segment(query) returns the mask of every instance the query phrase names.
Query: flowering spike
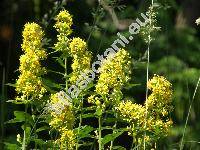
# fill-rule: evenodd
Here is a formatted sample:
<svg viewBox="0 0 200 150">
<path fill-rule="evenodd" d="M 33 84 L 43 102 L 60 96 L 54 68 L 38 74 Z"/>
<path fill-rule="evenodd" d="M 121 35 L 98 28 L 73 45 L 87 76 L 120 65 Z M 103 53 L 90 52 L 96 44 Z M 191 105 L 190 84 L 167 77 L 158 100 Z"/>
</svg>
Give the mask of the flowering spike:
<svg viewBox="0 0 200 150">
<path fill-rule="evenodd" d="M 123 49 L 120 49 L 117 53 L 113 55 L 109 55 L 107 59 L 104 61 L 99 69 L 100 73 L 99 79 L 96 86 L 96 93 L 104 97 L 105 96 L 111 95 L 110 99 L 113 101 L 117 100 L 115 99 L 120 99 L 120 97 L 122 97 L 121 89 L 124 84 L 128 81 L 130 77 L 129 76 L 131 72 L 130 71 L 130 67 L 131 63 L 130 60 L 130 56 L 128 52 Z"/>
<path fill-rule="evenodd" d="M 42 47 L 42 41 L 44 34 L 41 28 L 38 24 L 34 23 L 26 23 L 24 29 L 23 34 L 23 38 L 22 49 L 24 53 L 20 58 L 20 66 L 19 68 L 20 74 L 19 78 L 16 83 L 16 90 L 18 94 L 21 94 L 21 97 L 16 98 L 21 100 L 33 98 L 41 98 L 46 91 L 46 89 L 42 86 L 42 82 L 41 77 L 46 71 L 44 70 L 46 69 L 41 66 L 40 62 L 41 60 L 46 58 L 46 53 L 44 49 Z"/>
</svg>

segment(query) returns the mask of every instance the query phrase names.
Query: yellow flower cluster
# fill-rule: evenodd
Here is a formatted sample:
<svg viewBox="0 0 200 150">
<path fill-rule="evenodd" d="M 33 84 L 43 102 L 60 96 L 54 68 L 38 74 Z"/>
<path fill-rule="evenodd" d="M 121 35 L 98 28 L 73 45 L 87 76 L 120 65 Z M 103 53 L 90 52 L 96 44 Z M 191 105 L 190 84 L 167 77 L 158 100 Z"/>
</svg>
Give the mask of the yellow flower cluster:
<svg viewBox="0 0 200 150">
<path fill-rule="evenodd" d="M 86 42 L 84 41 L 80 38 L 73 38 L 71 42 L 70 43 L 69 48 L 70 46 L 70 51 L 73 57 L 74 56 L 82 56 L 85 52 L 87 48 Z"/>
<path fill-rule="evenodd" d="M 166 80 L 163 76 L 154 75 L 154 77 L 149 81 L 147 85 L 148 87 L 152 92 L 149 96 L 148 99 L 148 101 L 146 101 L 146 104 L 148 108 L 148 110 L 153 111 L 157 114 L 162 114 L 163 117 L 169 114 L 168 113 L 172 108 L 170 104 L 172 101 L 172 86 L 170 82 Z"/>
<path fill-rule="evenodd" d="M 52 94 L 51 97 L 50 106 L 53 106 L 50 109 L 50 111 L 52 118 L 50 123 L 49 124 L 54 128 L 59 130 L 63 127 L 66 127 L 68 129 L 72 129 L 75 117 L 74 119 L 74 117 L 72 109 L 72 105 L 70 101 L 64 97 L 58 96 L 62 93 L 58 92 L 60 93 Z"/>
<path fill-rule="evenodd" d="M 46 71 L 44 70 L 46 69 L 41 66 L 40 61 L 46 58 L 46 53 L 44 49 L 42 47 L 42 41 L 44 34 L 41 28 L 38 24 L 34 23 L 26 23 L 24 29 L 23 34 L 23 38 L 22 49 L 24 53 L 20 58 L 20 66 L 19 68 L 20 74 L 19 78 L 16 83 L 16 90 L 18 94 L 21 94 L 21 97 L 16 98 L 21 100 L 33 98 L 41 98 L 46 91 L 46 89 L 42 86 L 42 82 L 41 77 Z"/>
<path fill-rule="evenodd" d="M 60 138 L 57 139 L 55 143 L 58 144 L 60 149 L 67 149 L 72 150 L 75 145 L 75 136 L 73 131 L 73 127 L 75 118 L 73 113 L 72 106 L 71 102 L 65 97 L 64 98 L 63 93 L 61 90 L 61 92 L 54 94 L 51 95 L 50 108 L 51 120 L 49 124 L 55 129 L 59 131 L 60 135 Z"/>
<path fill-rule="evenodd" d="M 139 126 L 143 125 L 145 116 L 145 108 L 141 105 L 132 103 L 131 101 L 125 101 L 127 102 L 122 101 L 121 103 L 120 101 L 118 108 L 117 106 L 117 111 L 118 109 L 121 113 L 122 117 L 126 119 L 129 122 L 133 122 L 137 124 L 137 126 Z"/>
<path fill-rule="evenodd" d="M 28 53 L 29 51 L 33 51 L 33 50 L 38 52 L 39 51 L 36 51 L 40 49 L 42 45 L 41 41 L 44 35 L 44 34 L 41 27 L 38 24 L 34 23 L 26 23 L 24 27 L 23 34 L 22 32 L 23 36 L 23 40 L 22 49 L 23 51 Z"/>
<path fill-rule="evenodd" d="M 81 73 L 81 72 L 85 72 L 85 71 L 90 69 L 91 55 L 92 54 L 88 51 L 87 50 L 87 46 L 85 41 L 84 41 L 80 38 L 73 38 L 69 45 L 70 51 L 70 53 L 73 58 L 72 70 L 73 70 L 72 76 L 70 77 L 70 81 L 73 83 L 75 83 L 79 77 Z"/>
<path fill-rule="evenodd" d="M 120 49 L 117 53 L 113 55 L 109 55 L 106 60 L 104 60 L 99 70 L 100 71 L 100 75 L 96 86 L 96 93 L 104 97 L 110 95 L 110 100 L 115 101 L 118 97 L 120 100 L 121 94 L 122 96 L 121 90 L 122 86 L 129 80 L 130 71 L 131 69 L 130 68 L 131 64 L 130 57 L 129 53 L 125 50 L 124 49 Z"/>
<path fill-rule="evenodd" d="M 87 50 L 87 43 L 80 38 L 76 38 L 70 39 L 68 37 L 72 32 L 71 28 L 72 24 L 72 18 L 68 11 L 64 10 L 57 15 L 56 19 L 56 23 L 54 26 L 59 33 L 59 35 L 57 35 L 58 41 L 55 45 L 55 49 L 59 51 L 61 51 L 65 54 L 70 54 L 73 58 L 72 70 L 73 70 L 72 76 L 70 78 L 70 82 L 74 84 L 80 76 L 81 72 L 84 72 L 90 68 L 91 55 Z"/>
<path fill-rule="evenodd" d="M 66 52 L 68 48 L 68 46 L 69 40 L 67 36 L 69 36 L 72 32 L 71 25 L 72 27 L 72 17 L 69 13 L 68 11 L 64 10 L 60 12 L 55 19 L 56 20 L 56 24 L 54 26 L 59 33 L 59 35 L 57 35 L 58 41 L 55 45 L 55 48 L 56 50 Z"/>
<path fill-rule="evenodd" d="M 139 104 L 136 104 L 131 101 L 123 101 L 119 103 L 118 107 L 116 107 L 117 111 L 119 111 L 123 120 L 128 121 L 126 122 L 130 123 L 130 127 L 128 127 L 129 131 L 129 135 L 132 135 L 136 144 L 142 144 L 142 142 L 144 134 L 143 134 L 145 130 L 145 114 L 146 112 L 145 107 Z M 148 120 L 146 130 L 149 130 L 149 126 L 150 126 L 153 120 L 149 119 Z M 146 142 L 147 142 L 151 141 L 150 140 L 148 135 L 145 136 Z"/>
<path fill-rule="evenodd" d="M 56 20 L 56 24 L 54 26 L 58 32 L 63 34 L 67 35 L 71 34 L 72 30 L 71 31 L 72 21 L 72 17 L 69 13 L 68 11 L 64 10 L 62 10 L 57 16 L 55 19 Z"/>
<path fill-rule="evenodd" d="M 154 75 L 154 76 L 148 83 L 148 88 L 153 91 L 152 92 L 148 98 L 148 101 L 146 101 L 148 110 L 146 117 L 146 107 L 138 104 L 134 104 L 134 103 L 130 101 L 122 102 L 116 108 L 120 113 L 123 119 L 129 122 L 131 126 L 131 134 L 135 137 L 137 138 L 137 143 L 138 141 L 140 145 L 141 144 L 144 134 L 142 133 L 146 132 L 147 133 L 146 138 L 150 139 L 147 141 L 146 142 L 154 141 L 158 139 L 163 136 L 167 135 L 172 124 L 172 122 L 168 117 L 169 112 L 171 112 L 172 108 L 171 104 L 172 94 L 171 83 L 164 78 L 164 77 L 156 75 Z M 146 120 L 146 125 L 145 122 L 145 118 Z"/>
<path fill-rule="evenodd" d="M 58 144 L 60 150 L 61 149 L 73 150 L 75 145 L 75 137 L 76 139 L 73 129 L 74 121 L 75 119 L 73 111 L 73 107 L 71 101 L 67 97 L 63 96 L 63 92 L 58 92 L 60 93 L 53 94 L 51 97 L 50 107 L 52 107 L 51 116 L 50 126 L 59 131 L 60 136 L 55 142 L 55 144 Z M 65 57 L 67 57 L 70 53 L 74 59 L 74 63 L 72 64 L 72 68 L 74 72 L 78 73 L 78 71 L 81 70 L 82 65 L 83 67 L 87 65 L 87 56 L 85 53 L 86 45 L 87 44 L 82 41 L 77 41 L 69 39 L 68 37 L 72 32 L 71 25 L 72 27 L 72 17 L 67 10 L 63 10 L 56 16 L 55 21 L 56 19 L 56 23 L 54 26 L 59 33 L 57 36 L 58 41 L 55 45 L 55 49 L 58 51 L 62 51 Z M 80 55 L 78 55 L 81 58 L 77 58 L 78 51 Z M 74 42 L 74 49 L 72 47 Z M 75 50 L 77 49 L 77 54 L 74 50 Z M 73 74 L 71 78 L 74 78 Z M 76 48 L 76 46 L 80 47 Z"/>
<path fill-rule="evenodd" d="M 54 143 L 59 145 L 59 149 L 62 150 L 74 150 L 75 144 L 76 144 L 75 139 L 75 135 L 73 131 L 74 130 L 66 129 L 65 128 L 60 131 L 61 133 L 61 137 L 55 141 L 56 142 Z"/>
</svg>

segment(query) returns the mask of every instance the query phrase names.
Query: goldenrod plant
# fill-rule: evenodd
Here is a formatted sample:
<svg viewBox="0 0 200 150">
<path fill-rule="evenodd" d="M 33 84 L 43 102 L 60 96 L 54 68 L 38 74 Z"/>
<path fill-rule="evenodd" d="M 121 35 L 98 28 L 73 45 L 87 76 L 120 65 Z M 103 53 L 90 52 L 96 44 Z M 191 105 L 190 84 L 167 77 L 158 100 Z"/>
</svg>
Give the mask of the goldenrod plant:
<svg viewBox="0 0 200 150">
<path fill-rule="evenodd" d="M 20 58 L 20 68 L 19 66 L 20 75 L 16 83 L 16 90 L 19 95 L 17 99 L 21 100 L 28 101 L 32 99 L 40 99 L 46 91 L 46 89 L 42 85 L 41 76 L 45 74 L 45 68 L 41 66 L 41 65 L 40 61 L 46 58 L 47 55 L 46 52 L 42 46 L 42 41 L 44 34 L 41 27 L 38 24 L 34 23 L 28 23 L 24 25 L 23 38 L 23 42 L 21 46 L 24 53 Z"/>
<path fill-rule="evenodd" d="M 150 144 L 167 135 L 172 124 L 172 120 L 168 117 L 169 114 L 172 110 L 171 101 L 172 103 L 172 87 L 170 82 L 166 80 L 163 76 L 154 75 L 152 79 L 148 81 L 148 87 L 152 92 L 148 97 L 148 101 L 145 102 L 147 106 L 148 110 L 148 114 L 146 118 L 147 125 L 145 128 L 145 107 L 139 104 L 136 104 L 128 100 L 129 101 L 122 101 L 116 109 L 118 110 L 121 115 L 123 119 L 130 123 L 129 130 L 129 134 L 133 136 L 133 140 L 140 146 L 137 147 L 141 147 L 144 138 L 145 138 L 147 143 Z M 144 132 L 146 132 L 145 137 L 142 136 L 144 136 Z"/>
<path fill-rule="evenodd" d="M 24 53 L 20 58 L 20 65 L 19 70 L 20 74 L 18 79 L 16 82 L 16 91 L 18 95 L 15 100 L 25 104 L 25 112 L 21 112 L 17 111 L 15 112 L 16 120 L 20 122 L 23 121 L 20 119 L 23 119 L 24 124 L 22 127 L 24 131 L 23 137 L 23 141 L 20 141 L 19 139 L 20 135 L 17 136 L 20 143 L 22 143 L 22 149 L 25 150 L 30 141 L 30 133 L 31 127 L 33 127 L 34 116 L 34 112 L 33 111 L 32 117 L 27 113 L 28 109 L 31 105 L 34 106 L 34 103 L 38 103 L 35 101 L 40 101 L 46 92 L 47 92 L 45 88 L 42 84 L 42 77 L 46 72 L 45 68 L 41 66 L 41 60 L 45 59 L 47 56 L 46 52 L 42 46 L 42 41 L 44 34 L 41 27 L 38 24 L 34 23 L 28 23 L 24 25 L 23 38 L 23 42 L 21 46 Z M 19 118 L 20 116 L 21 114 L 24 118 Z M 16 121 L 11 119 L 10 123 L 11 122 Z M 17 120 L 17 118 L 19 119 L 21 120 Z"/>
<path fill-rule="evenodd" d="M 17 134 L 17 140 L 16 149 L 55 149 L 60 150 L 97 149 L 101 150 L 108 149 L 112 150 L 117 149 L 126 149 L 115 140 L 124 134 L 132 141 L 129 149 L 147 149 L 156 148 L 156 143 L 162 138 L 168 136 L 173 120 L 169 117 L 173 109 L 172 102 L 173 91 L 171 83 L 164 77 L 159 75 L 155 75 L 150 79 L 147 80 L 147 87 L 149 91 L 143 104 L 139 104 L 124 95 L 124 89 L 128 87 L 131 83 L 132 66 L 134 65 L 134 61 L 121 40 L 125 38 L 121 35 L 118 41 L 124 48 L 107 48 L 102 57 L 98 55 L 99 60 L 92 63 L 93 57 L 87 43 L 83 38 L 77 37 L 73 37 L 73 32 L 72 28 L 73 22 L 72 15 L 66 10 L 61 10 L 55 17 L 55 23 L 52 30 L 57 30 L 57 35 L 56 42 L 50 45 L 54 45 L 50 53 L 48 48 L 44 49 L 44 32 L 38 24 L 34 23 L 28 23 L 24 26 L 22 49 L 24 53 L 20 58 L 19 77 L 16 83 L 16 90 L 18 95 L 12 103 L 25 105 L 25 112 L 15 111 L 15 119 L 9 121 L 9 123 L 23 123 L 22 127 L 24 134 L 21 133 Z M 150 37 L 145 39 L 150 47 L 151 33 L 154 31 L 155 15 L 152 4 L 148 13 L 151 21 L 147 22 L 147 26 L 140 32 L 144 36 L 148 35 Z M 44 67 L 45 61 L 51 57 L 61 69 L 48 70 L 48 66 Z M 48 75 L 56 74 L 57 81 L 50 81 Z M 43 131 L 47 133 L 47 137 L 41 137 L 39 133 Z"/>
<path fill-rule="evenodd" d="M 49 124 L 52 128 L 58 130 L 59 134 L 60 134 L 60 138 L 56 139 L 55 144 L 59 146 L 56 146 L 61 149 L 69 149 L 69 150 L 73 149 L 73 148 L 75 144 L 75 135 L 73 129 L 74 122 L 75 120 L 72 108 L 72 106 L 71 101 L 70 103 L 68 99 L 62 99 L 66 102 L 65 103 L 61 102 L 60 98 L 62 95 L 62 90 L 61 92 L 51 95 L 50 101 L 51 105 L 51 106 L 55 106 L 54 109 L 49 110 L 51 117 Z M 59 104 L 61 105 L 58 105 Z"/>
<path fill-rule="evenodd" d="M 78 37 L 79 38 L 73 38 L 70 43 L 69 45 L 70 51 L 70 53 L 73 58 L 73 62 L 71 66 L 73 71 L 72 75 L 69 80 L 72 82 L 70 83 L 76 83 L 76 82 L 80 76 L 81 73 L 84 72 L 85 72 L 90 69 L 91 55 L 92 54 L 88 51 L 87 50 L 87 46 L 85 41 Z"/>
</svg>

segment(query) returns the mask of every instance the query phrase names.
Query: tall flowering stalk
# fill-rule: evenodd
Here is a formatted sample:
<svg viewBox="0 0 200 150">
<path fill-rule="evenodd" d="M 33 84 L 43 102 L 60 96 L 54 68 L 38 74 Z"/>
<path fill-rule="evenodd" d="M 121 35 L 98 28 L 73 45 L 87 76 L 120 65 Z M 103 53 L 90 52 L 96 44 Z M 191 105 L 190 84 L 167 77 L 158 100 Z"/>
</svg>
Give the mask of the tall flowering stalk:
<svg viewBox="0 0 200 150">
<path fill-rule="evenodd" d="M 77 38 L 73 38 L 70 42 L 69 47 L 70 51 L 70 55 L 73 59 L 72 66 L 71 64 L 72 70 L 72 72 L 70 77 L 69 80 L 71 84 L 74 84 L 82 78 L 81 74 L 88 71 L 90 68 L 91 57 L 91 53 L 88 51 L 87 50 L 87 45 L 85 41 L 78 37 Z M 81 98 L 81 100 L 79 102 L 79 106 L 78 108 L 80 112 L 79 119 L 79 123 L 78 130 L 77 134 L 79 134 L 81 126 L 82 126 L 82 112 L 83 102 L 83 98 Z M 76 150 L 78 150 L 79 144 L 77 140 L 76 146 Z M 80 83 L 80 86 L 83 86 L 82 83 Z"/>
<path fill-rule="evenodd" d="M 73 38 L 70 43 L 69 46 L 70 50 L 70 54 L 73 58 L 72 69 L 73 71 L 71 76 L 70 79 L 69 79 L 72 84 L 76 83 L 76 82 L 79 78 L 81 73 L 84 72 L 85 72 L 90 69 L 91 55 L 92 54 L 88 51 L 87 50 L 87 46 L 85 41 L 80 38 Z"/>
<path fill-rule="evenodd" d="M 107 106 L 112 105 L 117 105 L 120 101 L 122 97 L 122 94 L 121 89 L 127 82 L 130 78 L 129 76 L 131 72 L 130 71 L 130 65 L 131 65 L 129 52 L 125 51 L 127 50 L 121 49 L 115 53 L 112 53 L 108 55 L 107 59 L 104 60 L 100 68 L 99 69 L 100 74 L 97 83 L 95 87 L 95 90 L 96 94 L 92 95 L 88 98 L 88 103 L 92 103 L 97 105 L 97 109 L 99 113 L 97 113 L 99 126 L 98 132 L 98 136 L 99 150 L 103 150 L 103 145 L 101 144 L 102 134 L 102 115 Z M 116 126 L 116 122 L 115 125 L 113 126 Z"/>
<path fill-rule="evenodd" d="M 139 104 L 134 104 L 133 102 L 129 101 L 125 101 L 121 102 L 117 108 L 117 109 L 120 113 L 122 117 L 123 118 L 130 123 L 129 130 L 130 128 L 130 133 L 133 137 L 135 140 L 134 142 L 139 145 L 143 144 L 143 139 L 145 139 L 149 146 L 152 142 L 156 141 L 160 138 L 167 135 L 172 124 L 172 122 L 170 118 L 169 119 L 169 114 L 172 110 L 171 101 L 172 103 L 172 88 L 171 83 L 164 78 L 164 77 L 156 75 L 152 78 L 152 79 L 148 81 L 148 87 L 152 92 L 148 97 L 148 109 L 148 114 L 146 118 L 146 125 L 145 122 L 145 113 L 146 109 L 145 106 L 143 106 Z M 144 136 L 144 132 L 146 132 L 145 137 Z"/>
<path fill-rule="evenodd" d="M 64 10 L 57 15 L 55 19 L 56 21 L 54 27 L 58 32 L 59 34 L 57 36 L 58 41 L 57 42 L 55 45 L 55 50 L 57 51 L 61 51 L 63 53 L 65 68 L 65 76 L 66 92 L 68 87 L 67 76 L 67 58 L 69 54 L 69 43 L 70 39 L 68 37 L 72 32 L 71 25 L 72 27 L 72 17 L 69 13 L 68 11 Z"/>
<path fill-rule="evenodd" d="M 57 107 L 53 107 L 55 108 L 50 110 L 51 117 L 50 126 L 58 131 L 60 135 L 60 139 L 59 137 L 55 142 L 55 143 L 61 150 L 64 149 L 73 150 L 75 145 L 75 135 L 73 131 L 73 127 L 75 119 L 74 115 L 73 110 L 72 102 L 64 96 L 65 93 L 61 91 L 61 92 L 56 93 L 51 95 L 50 102 L 51 106 L 59 106 Z"/>
<path fill-rule="evenodd" d="M 74 119 L 75 121 L 73 110 L 73 105 L 71 101 L 64 96 L 65 93 L 62 91 L 51 95 L 50 100 L 50 111 L 51 119 L 49 123 L 50 126 L 55 129 L 59 132 L 59 137 L 55 142 L 59 149 L 66 149 L 73 150 L 75 145 L 75 135 L 73 131 Z M 59 33 L 57 36 L 57 42 L 55 45 L 55 49 L 56 51 L 60 51 L 62 53 L 62 57 L 64 60 L 64 67 L 65 71 L 64 75 L 65 81 L 65 85 L 66 93 L 68 88 L 67 69 L 67 57 L 69 57 L 69 45 L 70 41 L 69 36 L 72 32 L 71 25 L 72 27 L 72 17 L 67 10 L 62 10 L 55 18 L 56 22 L 54 26 L 54 27 L 57 31 Z"/>
<path fill-rule="evenodd" d="M 127 83 L 130 78 L 130 66 L 131 64 L 130 57 L 129 53 L 125 50 L 124 49 L 120 49 L 116 54 L 110 54 L 106 60 L 104 60 L 100 68 L 99 69 L 100 74 L 96 85 L 95 87 L 96 95 L 91 95 L 93 96 L 89 97 L 89 102 L 94 103 L 99 103 L 112 104 L 110 103 L 116 104 L 121 100 L 122 96 L 121 88 Z M 98 98 L 98 95 L 102 96 L 100 97 L 102 98 Z"/>
<path fill-rule="evenodd" d="M 141 29 L 140 33 L 142 36 L 142 37 L 147 45 L 147 49 L 146 51 L 147 57 L 146 74 L 146 97 L 145 110 L 146 108 L 145 115 L 146 113 L 145 117 L 149 116 L 148 115 L 148 105 L 147 107 L 148 101 L 148 94 L 149 90 L 147 86 L 147 83 L 149 79 L 149 73 L 150 57 L 150 46 L 153 39 L 154 41 L 153 35 L 156 31 L 160 30 L 160 27 L 157 26 L 157 21 L 156 16 L 157 18 L 157 13 L 156 9 L 158 6 L 159 5 L 155 5 L 154 0 L 151 0 L 151 4 L 146 14 L 147 14 L 149 21 L 146 26 L 145 26 Z M 145 136 L 146 138 L 146 132 L 144 132 L 143 147 L 145 150 L 146 148 L 146 141 Z M 145 129 L 147 126 L 147 122 L 145 119 Z"/>
<path fill-rule="evenodd" d="M 46 90 L 42 85 L 42 83 L 41 76 L 45 74 L 46 72 L 45 68 L 41 66 L 41 63 L 39 62 L 47 57 L 45 50 L 42 47 L 42 41 L 44 34 L 41 28 L 38 24 L 34 23 L 28 23 L 24 25 L 23 38 L 23 42 L 21 46 L 24 53 L 20 58 L 20 65 L 19 69 L 20 73 L 19 77 L 16 83 L 16 91 L 20 96 L 16 98 L 22 100 L 36 99 L 40 99 L 46 91 Z"/>
<path fill-rule="evenodd" d="M 66 87 L 66 92 L 68 92 L 68 84 L 74 84 L 76 83 L 76 82 L 79 78 L 81 73 L 84 72 L 90 68 L 91 54 L 88 50 L 87 52 L 87 46 L 85 41 L 80 38 L 76 38 L 70 39 L 69 36 L 72 32 L 71 25 L 72 27 L 72 17 L 67 10 L 62 10 L 55 18 L 56 22 L 54 26 L 58 32 L 57 38 L 58 40 L 56 44 L 55 45 L 55 49 L 56 51 L 60 51 L 62 54 L 61 58 L 65 59 L 64 60 L 65 68 L 65 78 L 66 84 L 65 89 Z M 73 149 L 75 145 L 75 139 L 76 137 L 73 130 L 74 120 L 74 115 L 75 117 L 74 110 L 74 102 L 70 102 L 70 104 L 68 99 L 63 99 L 59 106 L 58 104 L 61 97 L 59 95 L 60 92 L 51 96 L 50 103 L 53 107 L 57 105 L 60 110 L 61 110 L 58 114 L 55 109 L 56 107 L 54 107 L 50 113 L 51 113 L 51 120 L 49 124 L 55 129 L 59 131 L 60 137 L 60 138 L 56 140 L 56 142 L 62 150 L 63 149 Z M 73 61 L 71 65 L 72 69 L 72 72 L 69 79 L 67 76 L 67 58 L 69 57 L 73 57 Z M 82 105 L 82 101 L 80 101 L 79 104 L 79 109 L 81 109 Z M 80 118 L 79 129 L 81 126 L 81 116 L 80 114 Z M 78 149 L 78 142 L 76 142 L 76 149 Z M 68 79 L 70 82 L 68 83 Z M 79 135 L 79 131 L 78 129 L 78 133 Z"/>
<path fill-rule="evenodd" d="M 42 67 L 40 61 L 46 58 L 46 53 L 44 49 L 42 47 L 42 41 L 44 34 L 41 28 L 38 24 L 34 23 L 28 23 L 24 25 L 23 38 L 23 42 L 21 46 L 24 53 L 20 58 L 20 65 L 19 69 L 20 73 L 19 77 L 16 83 L 16 90 L 19 95 L 16 99 L 18 100 L 22 100 L 25 104 L 25 115 L 24 134 L 22 148 L 24 150 L 26 149 L 27 139 L 29 137 L 26 137 L 27 133 L 26 134 L 27 120 L 26 115 L 28 108 L 28 103 L 33 101 L 30 100 L 37 100 L 41 99 L 43 95 L 46 91 L 42 84 L 41 76 L 45 74 L 46 71 L 44 67 Z"/>
<path fill-rule="evenodd" d="M 62 11 L 57 15 L 55 19 L 56 21 L 55 25 L 54 26 L 54 27 L 57 31 L 59 34 L 57 36 L 58 41 L 57 42 L 55 45 L 55 49 L 58 51 L 60 51 L 64 53 L 67 53 L 68 51 L 69 38 L 68 37 L 72 32 L 71 25 L 72 27 L 72 17 L 69 13 L 68 11 L 64 10 Z"/>
</svg>

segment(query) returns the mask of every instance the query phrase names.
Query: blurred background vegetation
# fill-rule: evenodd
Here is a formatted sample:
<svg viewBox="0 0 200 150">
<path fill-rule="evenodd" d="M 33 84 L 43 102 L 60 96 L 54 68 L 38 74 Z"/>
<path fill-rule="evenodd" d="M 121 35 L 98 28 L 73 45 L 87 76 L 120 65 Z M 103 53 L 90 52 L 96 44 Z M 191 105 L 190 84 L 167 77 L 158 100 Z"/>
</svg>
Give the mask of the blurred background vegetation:
<svg viewBox="0 0 200 150">
<path fill-rule="evenodd" d="M 73 36 L 78 36 L 88 41 L 89 48 L 93 53 L 93 58 L 95 61 L 97 53 L 101 54 L 106 48 L 108 48 L 117 37 L 116 33 L 119 32 L 124 35 L 128 35 L 128 27 L 129 23 L 138 17 L 142 11 L 145 13 L 151 1 L 139 0 L 115 0 L 109 1 L 111 11 L 99 5 L 98 0 L 68 0 L 64 1 L 42 0 L 2 0 L 0 3 L 1 16 L 0 23 L 0 75 L 1 89 L 0 93 L 1 105 L 0 111 L 1 115 L 1 145 L 0 149 L 3 149 L 2 143 L 10 140 L 13 144 L 16 140 L 16 134 L 20 131 L 20 126 L 9 124 L 4 124 L 5 121 L 12 119 L 14 110 L 21 110 L 24 108 L 5 102 L 10 99 L 14 99 L 16 95 L 14 90 L 15 89 L 5 84 L 10 83 L 14 83 L 18 75 L 17 69 L 19 66 L 19 57 L 22 53 L 20 46 L 22 42 L 22 38 L 21 34 L 25 23 L 34 21 L 40 24 L 45 30 L 47 40 L 52 46 L 57 35 L 52 28 L 54 22 L 53 18 L 63 7 L 69 11 L 73 16 L 74 23 L 73 27 L 74 31 Z M 195 24 L 195 20 L 200 16 L 200 0 L 157 0 L 158 5 L 157 10 L 157 25 L 162 29 L 153 35 L 154 39 L 150 47 L 150 77 L 154 74 L 164 75 L 169 80 L 173 83 L 174 96 L 173 100 L 174 110 L 172 114 L 174 125 L 171 131 L 170 136 L 158 143 L 158 149 L 179 149 L 179 145 L 184 132 L 184 128 L 192 98 L 200 73 L 200 28 Z M 132 83 L 140 85 L 125 91 L 125 95 L 141 104 L 145 98 L 146 62 L 147 62 L 146 53 L 147 47 L 142 36 L 135 36 L 134 40 L 125 48 L 129 51 L 134 59 Z M 188 122 L 184 137 L 184 149 L 200 149 L 200 90 L 198 89 L 194 100 L 192 104 Z M 45 65 L 56 67 L 49 59 Z M 52 41 L 48 41 L 49 37 L 53 37 Z M 121 139 L 125 147 L 127 143 Z"/>
</svg>

